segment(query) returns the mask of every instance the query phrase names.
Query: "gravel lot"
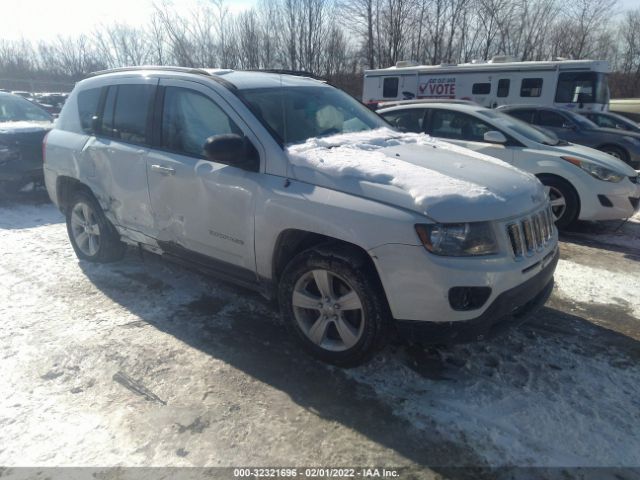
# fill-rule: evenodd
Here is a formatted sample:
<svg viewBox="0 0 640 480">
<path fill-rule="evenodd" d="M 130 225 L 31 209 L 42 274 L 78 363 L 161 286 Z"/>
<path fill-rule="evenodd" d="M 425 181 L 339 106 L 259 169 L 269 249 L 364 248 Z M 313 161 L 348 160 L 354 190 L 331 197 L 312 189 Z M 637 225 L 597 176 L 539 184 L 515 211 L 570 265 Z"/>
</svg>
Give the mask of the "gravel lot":
<svg viewBox="0 0 640 480">
<path fill-rule="evenodd" d="M 306 357 L 292 340 L 271 305 L 258 296 L 131 249 L 122 262 L 103 266 L 79 263 L 70 246 L 62 216 L 51 204 L 29 197 L 0 204 L 0 319 L 0 466 L 50 466 L 431 466 L 432 475 L 444 474 L 447 466 L 561 466 L 640 467 L 640 217 L 618 229 L 618 224 L 585 224 L 563 239 L 554 295 L 540 315 L 528 324 L 495 339 L 451 347 L 389 346 L 366 366 L 350 370 L 331 368 Z"/>
</svg>

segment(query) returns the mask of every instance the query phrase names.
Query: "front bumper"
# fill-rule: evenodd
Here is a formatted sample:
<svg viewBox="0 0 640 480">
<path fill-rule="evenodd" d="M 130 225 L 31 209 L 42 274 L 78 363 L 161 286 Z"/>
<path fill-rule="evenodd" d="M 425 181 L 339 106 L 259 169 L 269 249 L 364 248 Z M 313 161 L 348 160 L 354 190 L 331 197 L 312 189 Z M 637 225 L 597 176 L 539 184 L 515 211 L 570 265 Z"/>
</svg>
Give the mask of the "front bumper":
<svg viewBox="0 0 640 480">
<path fill-rule="evenodd" d="M 431 322 L 407 320 L 397 320 L 396 325 L 399 333 L 405 339 L 422 343 L 436 343 L 467 342 L 494 335 L 508 327 L 518 325 L 525 321 L 538 311 L 545 303 L 549 297 L 553 288 L 553 275 L 560 255 L 557 248 L 554 256 L 544 268 L 534 276 L 523 283 L 498 295 L 486 310 L 479 316 L 465 321 L 447 322 Z"/>
</svg>

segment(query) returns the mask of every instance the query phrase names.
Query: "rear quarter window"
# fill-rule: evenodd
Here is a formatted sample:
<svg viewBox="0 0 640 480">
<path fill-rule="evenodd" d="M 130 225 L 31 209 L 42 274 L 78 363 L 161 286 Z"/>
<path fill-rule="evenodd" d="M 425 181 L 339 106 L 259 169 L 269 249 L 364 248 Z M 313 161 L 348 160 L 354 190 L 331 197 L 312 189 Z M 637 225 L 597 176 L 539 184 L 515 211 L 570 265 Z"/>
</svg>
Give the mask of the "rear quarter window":
<svg viewBox="0 0 640 480">
<path fill-rule="evenodd" d="M 93 89 L 89 89 L 79 92 L 77 100 L 79 120 L 81 130 L 86 133 L 93 133 L 91 126 L 93 117 L 97 114 L 102 90 L 101 88 L 95 88 Z"/>
</svg>

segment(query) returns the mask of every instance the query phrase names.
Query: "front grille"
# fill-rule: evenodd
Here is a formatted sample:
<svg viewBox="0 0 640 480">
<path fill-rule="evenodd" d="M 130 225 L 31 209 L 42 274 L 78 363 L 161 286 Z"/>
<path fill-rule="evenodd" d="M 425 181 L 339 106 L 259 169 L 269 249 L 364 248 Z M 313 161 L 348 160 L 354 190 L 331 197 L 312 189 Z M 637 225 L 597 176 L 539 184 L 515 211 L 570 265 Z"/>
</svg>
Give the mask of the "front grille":
<svg viewBox="0 0 640 480">
<path fill-rule="evenodd" d="M 532 255 L 534 252 L 542 250 L 547 244 L 553 236 L 553 215 L 549 206 L 530 215 L 521 218 L 507 225 L 507 234 L 515 257 L 519 258 Z"/>
<path fill-rule="evenodd" d="M 629 200 L 631 204 L 633 209 L 636 210 L 639 208 L 640 202 L 640 198 L 629 197 Z"/>
</svg>

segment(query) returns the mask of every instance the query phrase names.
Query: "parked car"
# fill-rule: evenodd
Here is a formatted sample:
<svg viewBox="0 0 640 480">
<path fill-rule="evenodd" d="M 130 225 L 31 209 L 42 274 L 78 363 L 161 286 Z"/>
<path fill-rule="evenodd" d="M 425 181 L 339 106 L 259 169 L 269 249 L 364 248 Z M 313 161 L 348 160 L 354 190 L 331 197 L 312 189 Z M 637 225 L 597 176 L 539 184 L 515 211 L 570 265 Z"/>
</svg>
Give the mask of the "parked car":
<svg viewBox="0 0 640 480">
<path fill-rule="evenodd" d="M 52 127 L 52 117 L 43 109 L 19 96 L 0 92 L 0 191 L 11 193 L 18 190 L 30 182 L 43 182 L 42 153 L 42 141 L 44 136 Z"/>
<path fill-rule="evenodd" d="M 474 338 L 501 321 L 520 321 L 543 304 L 551 291 L 558 254 L 557 240 L 543 186 L 532 176 L 498 161 L 421 136 L 404 135 L 389 128 L 380 117 L 343 92 L 315 79 L 272 73 L 145 67 L 100 73 L 77 84 L 45 142 L 45 180 L 51 199 L 65 214 L 71 244 L 80 260 L 99 262 L 118 260 L 126 242 L 257 290 L 269 298 L 277 298 L 283 316 L 307 350 L 321 359 L 344 366 L 361 362 L 386 340 L 393 326 L 415 339 Z"/>
<path fill-rule="evenodd" d="M 521 120 L 550 131 L 561 140 L 594 148 L 620 159 L 636 169 L 640 169 L 640 133 L 601 128 L 589 120 L 575 112 L 566 109 L 554 107 L 533 107 L 529 105 L 523 106 L 504 106 L 497 109 Z"/>
<path fill-rule="evenodd" d="M 594 123 L 601 128 L 608 128 L 640 133 L 640 124 L 637 123 L 621 115 L 611 112 L 581 111 L 579 113 Z"/>
<path fill-rule="evenodd" d="M 12 91 L 11 93 L 15 95 L 17 95 L 28 100 L 32 100 L 34 98 L 32 94 L 32 93 L 25 91 Z"/>
<path fill-rule="evenodd" d="M 577 219 L 589 220 L 621 219 L 630 217 L 637 211 L 640 200 L 640 186 L 638 182 L 638 173 L 620 160 L 593 149 L 564 142 L 504 113 L 476 105 L 446 103 L 436 103 L 404 105 L 383 109 L 377 111 L 392 125 L 411 132 L 423 132 L 463 147 L 496 157 L 519 168 L 536 175 L 548 189 L 556 225 L 563 230 Z"/>
</svg>

